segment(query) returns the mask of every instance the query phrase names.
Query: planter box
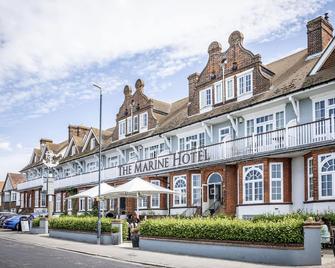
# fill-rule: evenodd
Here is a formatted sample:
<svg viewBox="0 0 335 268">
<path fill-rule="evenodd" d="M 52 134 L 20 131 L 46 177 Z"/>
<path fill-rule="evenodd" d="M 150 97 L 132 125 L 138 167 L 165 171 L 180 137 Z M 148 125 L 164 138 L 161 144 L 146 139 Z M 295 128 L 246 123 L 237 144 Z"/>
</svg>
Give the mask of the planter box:
<svg viewBox="0 0 335 268">
<path fill-rule="evenodd" d="M 293 266 L 302 265 L 321 265 L 320 232 L 320 226 L 304 226 L 304 246 L 298 247 L 290 247 L 268 246 L 251 244 L 225 243 L 182 240 L 166 239 L 143 237 L 140 238 L 140 249 L 145 250 L 187 255 L 215 258 L 258 263 Z"/>
<path fill-rule="evenodd" d="M 50 229 L 49 232 L 49 237 L 70 240 L 95 244 L 97 243 L 97 234 L 92 232 L 85 232 L 71 231 Z M 115 245 L 119 244 L 118 238 L 118 234 L 103 233 L 101 236 L 101 244 L 109 244 Z"/>
<path fill-rule="evenodd" d="M 33 234 L 46 234 L 49 232 L 46 232 L 45 228 L 37 227 L 33 227 L 30 229 L 30 233 Z"/>
</svg>

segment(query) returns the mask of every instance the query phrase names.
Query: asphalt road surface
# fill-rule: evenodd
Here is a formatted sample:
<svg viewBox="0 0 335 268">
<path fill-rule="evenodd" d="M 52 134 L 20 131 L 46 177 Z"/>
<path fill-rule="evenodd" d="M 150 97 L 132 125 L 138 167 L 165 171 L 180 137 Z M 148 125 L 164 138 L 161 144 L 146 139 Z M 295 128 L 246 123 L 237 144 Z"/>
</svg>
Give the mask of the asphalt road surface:
<svg viewBox="0 0 335 268">
<path fill-rule="evenodd" d="M 41 268 L 85 267 L 95 267 L 124 268 L 128 267 L 133 268 L 148 267 L 150 266 L 143 266 L 129 263 L 121 262 L 106 258 L 92 256 L 69 251 L 59 250 L 41 247 L 39 246 L 26 244 L 15 241 L 11 241 L 0 238 L 0 268 L 28 267 Z"/>
</svg>

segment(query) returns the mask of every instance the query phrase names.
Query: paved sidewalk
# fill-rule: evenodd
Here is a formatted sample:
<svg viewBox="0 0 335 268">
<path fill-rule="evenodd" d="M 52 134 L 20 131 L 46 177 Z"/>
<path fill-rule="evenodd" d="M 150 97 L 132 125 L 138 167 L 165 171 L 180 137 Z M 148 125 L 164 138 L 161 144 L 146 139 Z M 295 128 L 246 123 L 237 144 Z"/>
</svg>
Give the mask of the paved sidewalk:
<svg viewBox="0 0 335 268">
<path fill-rule="evenodd" d="M 48 248 L 52 248 L 83 253 L 128 262 L 160 267 L 202 268 L 207 267 L 227 267 L 231 268 L 250 267 L 261 268 L 280 267 L 278 266 L 274 266 L 248 263 L 233 261 L 196 257 L 181 255 L 169 254 L 152 252 L 129 248 L 127 244 L 122 246 L 100 245 L 89 244 L 51 238 L 45 235 L 36 235 L 13 232 L 0 231 L 0 237 L 3 239 L 14 240 L 18 242 L 36 245 Z M 322 266 L 311 266 L 316 268 L 318 267 L 331 268 L 335 267 L 335 259 L 333 255 L 329 254 L 325 254 L 322 260 Z"/>
</svg>

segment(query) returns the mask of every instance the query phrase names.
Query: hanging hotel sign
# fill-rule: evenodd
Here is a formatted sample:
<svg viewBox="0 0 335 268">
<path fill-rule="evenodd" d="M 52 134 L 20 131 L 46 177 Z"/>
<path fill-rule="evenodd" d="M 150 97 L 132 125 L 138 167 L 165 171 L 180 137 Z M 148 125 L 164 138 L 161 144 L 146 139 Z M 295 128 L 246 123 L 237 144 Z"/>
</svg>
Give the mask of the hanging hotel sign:
<svg viewBox="0 0 335 268">
<path fill-rule="evenodd" d="M 124 165 L 119 166 L 119 176 L 128 176 L 151 172 L 184 166 L 210 161 L 210 156 L 207 151 L 207 149 L 201 149 L 195 150 L 175 153 L 150 159 L 149 160 L 139 161 L 132 163 Z"/>
</svg>

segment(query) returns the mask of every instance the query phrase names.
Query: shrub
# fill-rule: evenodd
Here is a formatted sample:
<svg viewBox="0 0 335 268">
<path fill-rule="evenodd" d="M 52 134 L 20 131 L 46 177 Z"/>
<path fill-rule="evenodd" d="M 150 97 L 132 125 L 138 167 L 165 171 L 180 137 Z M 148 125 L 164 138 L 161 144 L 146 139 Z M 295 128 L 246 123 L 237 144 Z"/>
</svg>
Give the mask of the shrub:
<svg viewBox="0 0 335 268">
<path fill-rule="evenodd" d="M 51 229 L 66 230 L 76 231 L 95 232 L 97 231 L 97 222 L 98 218 L 96 217 L 85 216 L 85 217 L 64 216 L 57 218 L 53 218 L 49 220 L 49 228 Z M 108 218 L 102 218 L 101 221 L 101 231 L 104 232 L 111 232 L 115 233 L 119 231 L 117 227 L 111 227 L 111 223 L 112 219 Z"/>
<path fill-rule="evenodd" d="M 40 221 L 40 219 L 42 218 L 38 217 L 34 219 L 33 218 L 32 227 L 36 228 L 39 227 Z"/>
<path fill-rule="evenodd" d="M 220 240 L 225 241 L 234 241 L 253 242 L 279 244 L 299 244 L 303 243 L 303 220 L 294 218 L 284 219 L 277 221 L 258 221 L 256 222 L 236 219 L 222 218 L 199 218 L 187 219 L 163 218 L 162 219 L 150 220 L 141 223 L 140 228 L 141 235 L 145 236 L 184 239 Z"/>
</svg>

